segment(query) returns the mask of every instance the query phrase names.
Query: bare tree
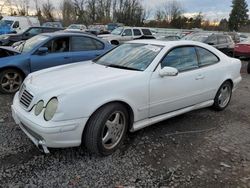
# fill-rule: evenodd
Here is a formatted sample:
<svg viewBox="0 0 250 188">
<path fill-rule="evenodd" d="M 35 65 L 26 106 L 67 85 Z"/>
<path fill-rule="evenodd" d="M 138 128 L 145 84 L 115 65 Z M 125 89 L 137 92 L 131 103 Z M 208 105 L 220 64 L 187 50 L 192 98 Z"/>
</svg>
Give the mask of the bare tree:
<svg viewBox="0 0 250 188">
<path fill-rule="evenodd" d="M 184 12 L 180 3 L 178 0 L 172 0 L 165 2 L 164 7 L 163 5 L 164 9 L 165 17 L 166 21 L 170 23 L 175 20 L 183 14 L 183 12 Z"/>
<path fill-rule="evenodd" d="M 53 13 L 55 8 L 51 2 L 49 1 L 51 0 L 47 0 L 47 1 L 46 3 L 42 5 L 42 14 L 44 18 L 48 21 L 54 21 L 54 13 Z"/>
<path fill-rule="evenodd" d="M 29 2 L 30 4 L 29 0 L 16 0 L 14 1 L 15 5 L 15 6 L 17 10 L 18 15 L 25 16 L 26 16 L 30 13 L 28 12 L 29 10 Z"/>
<path fill-rule="evenodd" d="M 90 18 L 90 22 L 94 23 L 95 21 L 96 23 L 97 17 L 97 0 L 89 0 L 87 1 L 88 17 Z"/>
<path fill-rule="evenodd" d="M 63 23 L 65 26 L 71 25 L 69 24 L 76 22 L 76 15 L 75 8 L 71 0 L 64 0 L 60 8 L 61 8 L 61 11 Z"/>
<path fill-rule="evenodd" d="M 8 7 L 10 15 L 14 15 L 15 13 L 14 9 L 13 8 L 13 4 L 12 0 L 5 0 L 5 6 Z"/>
<path fill-rule="evenodd" d="M 89 19 L 87 18 L 86 5 L 86 0 L 73 0 L 73 4 L 75 8 L 76 16 L 77 14 L 77 22 L 79 23 L 83 23 L 87 25 L 89 23 Z"/>
</svg>

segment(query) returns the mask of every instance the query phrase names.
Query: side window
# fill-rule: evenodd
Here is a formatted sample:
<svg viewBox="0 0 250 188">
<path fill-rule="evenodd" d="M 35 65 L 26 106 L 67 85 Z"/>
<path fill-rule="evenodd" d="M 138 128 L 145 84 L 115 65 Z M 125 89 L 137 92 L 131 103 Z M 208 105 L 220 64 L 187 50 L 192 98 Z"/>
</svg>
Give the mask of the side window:
<svg viewBox="0 0 250 188">
<path fill-rule="evenodd" d="M 69 37 L 64 37 L 60 38 L 57 38 L 50 41 L 43 46 L 43 47 L 47 47 L 48 48 L 48 52 L 50 53 L 54 53 L 69 52 Z"/>
<path fill-rule="evenodd" d="M 133 29 L 134 36 L 141 36 L 142 35 L 140 30 L 138 29 Z"/>
<path fill-rule="evenodd" d="M 197 47 L 196 50 L 197 48 L 197 53 L 199 57 L 199 65 L 201 66 L 205 66 L 214 64 L 218 62 L 219 62 L 219 58 L 209 51 L 203 48 Z"/>
<path fill-rule="evenodd" d="M 218 36 L 218 40 L 219 44 L 223 44 L 227 43 L 227 39 L 226 36 Z"/>
<path fill-rule="evenodd" d="M 25 35 L 30 36 L 34 36 L 39 34 L 43 31 L 42 30 L 41 28 L 34 28 L 30 29 L 29 31 L 27 31 Z"/>
<path fill-rule="evenodd" d="M 125 29 L 123 33 L 125 36 L 132 36 L 132 30 L 130 29 Z"/>
<path fill-rule="evenodd" d="M 152 35 L 151 31 L 148 29 L 142 29 L 143 35 Z"/>
<path fill-rule="evenodd" d="M 89 37 L 72 37 L 71 44 L 71 51 L 75 52 L 80 51 L 85 51 L 96 50 L 100 50 L 104 49 L 104 44 L 99 41 L 96 40 Z"/>
<path fill-rule="evenodd" d="M 48 28 L 45 28 L 41 31 L 44 33 L 46 33 L 55 32 L 56 30 Z"/>
<path fill-rule="evenodd" d="M 214 35 L 210 35 L 212 36 L 209 36 L 206 42 L 206 43 L 211 44 L 212 44 L 216 45 L 217 43 L 217 37 Z"/>
<path fill-rule="evenodd" d="M 169 52 L 162 62 L 161 65 L 162 68 L 166 66 L 173 67 L 177 69 L 178 69 L 179 72 L 188 70 L 196 68 L 198 68 L 198 62 L 195 48 L 193 47 L 178 47 L 180 48 L 176 48 Z"/>
<path fill-rule="evenodd" d="M 14 25 L 13 23 L 13 28 L 19 28 L 19 21 L 15 21 Z"/>
</svg>

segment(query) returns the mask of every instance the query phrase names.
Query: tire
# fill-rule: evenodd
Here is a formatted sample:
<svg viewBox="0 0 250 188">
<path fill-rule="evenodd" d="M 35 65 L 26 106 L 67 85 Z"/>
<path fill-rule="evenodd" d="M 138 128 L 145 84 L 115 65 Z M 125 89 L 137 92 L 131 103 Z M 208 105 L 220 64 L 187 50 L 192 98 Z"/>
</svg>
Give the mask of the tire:
<svg viewBox="0 0 250 188">
<path fill-rule="evenodd" d="M 18 91 L 22 83 L 24 78 L 23 74 L 19 71 L 15 69 L 7 69 L 0 72 L 0 92 L 4 94 L 12 94 Z"/>
<path fill-rule="evenodd" d="M 118 103 L 112 103 L 106 105 L 102 107 L 93 114 L 88 122 L 84 131 L 82 140 L 85 146 L 89 152 L 97 154 L 97 155 L 106 156 L 111 154 L 118 149 L 123 142 L 127 132 L 129 123 L 129 115 L 127 110 L 122 104 Z"/>
<path fill-rule="evenodd" d="M 248 74 L 250 74 L 250 62 L 248 62 L 247 71 Z"/>
<path fill-rule="evenodd" d="M 214 102 L 213 108 L 218 111 L 222 111 L 223 110 L 227 107 L 230 102 L 232 94 L 232 84 L 228 81 L 227 81 L 223 83 L 219 89 L 215 97 Z"/>
</svg>

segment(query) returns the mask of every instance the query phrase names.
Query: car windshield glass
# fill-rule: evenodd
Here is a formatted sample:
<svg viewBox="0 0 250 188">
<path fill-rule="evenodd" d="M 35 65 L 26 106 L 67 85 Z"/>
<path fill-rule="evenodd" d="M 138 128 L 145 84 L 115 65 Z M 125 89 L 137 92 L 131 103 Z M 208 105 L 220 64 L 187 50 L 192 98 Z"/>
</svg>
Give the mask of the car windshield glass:
<svg viewBox="0 0 250 188">
<path fill-rule="evenodd" d="M 70 29 L 81 29 L 81 26 L 79 25 L 71 25 L 67 28 Z"/>
<path fill-rule="evenodd" d="M 105 55 L 94 61 L 98 64 L 104 65 L 106 66 L 124 69 L 133 70 L 144 71 L 151 63 L 163 48 L 162 46 L 145 44 L 127 43 L 129 44 L 124 44 L 116 48 Z"/>
<path fill-rule="evenodd" d="M 14 21 L 8 20 L 0 20 L 0 27 L 11 27 L 11 25 L 12 25 Z"/>
<path fill-rule="evenodd" d="M 124 28 L 120 27 L 115 29 L 111 32 L 111 34 L 116 35 L 121 35 L 122 31 L 123 33 L 123 29 Z"/>
<path fill-rule="evenodd" d="M 207 35 L 195 35 L 197 36 L 193 36 L 191 39 L 191 40 L 201 42 L 205 42 L 208 37 Z"/>
<path fill-rule="evenodd" d="M 20 52 L 25 53 L 32 51 L 37 45 L 46 40 L 50 37 L 42 35 L 38 35 L 28 40 L 24 43 L 23 44 L 22 43 L 23 47 L 20 47 L 19 50 Z"/>
</svg>

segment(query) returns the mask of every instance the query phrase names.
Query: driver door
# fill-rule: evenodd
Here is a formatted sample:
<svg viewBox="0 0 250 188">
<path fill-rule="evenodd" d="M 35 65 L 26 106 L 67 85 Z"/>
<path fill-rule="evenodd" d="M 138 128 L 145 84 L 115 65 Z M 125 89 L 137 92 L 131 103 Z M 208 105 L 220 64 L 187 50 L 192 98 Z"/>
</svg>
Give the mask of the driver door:
<svg viewBox="0 0 250 188">
<path fill-rule="evenodd" d="M 121 38 L 120 42 L 123 43 L 127 41 L 133 40 L 132 29 L 125 29 L 122 34 L 121 37 Z"/>
<path fill-rule="evenodd" d="M 203 96 L 199 95 L 202 87 L 202 81 L 198 79 L 200 75 L 198 67 L 198 60 L 195 49 L 196 48 L 188 46 L 189 47 L 179 47 L 172 50 L 166 55 L 159 65 L 156 71 L 152 75 L 150 82 L 150 109 L 149 113 L 150 117 L 152 117 L 160 115 L 185 108 L 201 102 L 203 102 Z M 158 72 L 165 67 L 172 67 L 176 68 L 179 72 L 179 74 L 175 76 L 169 76 L 161 77 Z"/>
<path fill-rule="evenodd" d="M 30 62 L 31 66 L 31 72 L 32 72 L 47 68 L 60 65 L 67 64 L 71 62 L 71 52 L 69 52 L 69 37 L 59 37 L 51 40 L 41 47 L 46 47 L 48 48 L 48 52 L 46 53 L 39 54 L 39 51 L 36 52 L 32 55 L 31 56 Z"/>
</svg>

